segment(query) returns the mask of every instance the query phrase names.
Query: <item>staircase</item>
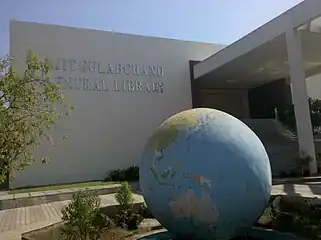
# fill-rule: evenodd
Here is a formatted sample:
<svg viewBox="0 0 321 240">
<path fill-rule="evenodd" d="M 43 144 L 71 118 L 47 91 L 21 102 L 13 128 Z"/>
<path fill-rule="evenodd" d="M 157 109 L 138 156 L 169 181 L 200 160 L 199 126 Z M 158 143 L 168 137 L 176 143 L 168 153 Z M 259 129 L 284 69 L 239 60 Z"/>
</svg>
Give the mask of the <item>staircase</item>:
<svg viewBox="0 0 321 240">
<path fill-rule="evenodd" d="M 262 141 L 271 142 L 282 142 L 282 143 L 290 141 L 296 141 L 296 137 L 289 131 L 284 128 L 279 121 L 278 121 L 274 119 L 243 119 L 242 121 L 247 125 L 259 136 Z"/>
<path fill-rule="evenodd" d="M 252 129 L 262 141 L 266 149 L 270 159 L 272 170 L 272 174 L 276 176 L 283 172 L 288 172 L 295 168 L 295 163 L 294 159 L 299 156 L 298 143 L 296 137 L 290 132 L 284 129 L 282 125 L 278 121 L 274 119 L 242 119 L 242 121 Z"/>
</svg>

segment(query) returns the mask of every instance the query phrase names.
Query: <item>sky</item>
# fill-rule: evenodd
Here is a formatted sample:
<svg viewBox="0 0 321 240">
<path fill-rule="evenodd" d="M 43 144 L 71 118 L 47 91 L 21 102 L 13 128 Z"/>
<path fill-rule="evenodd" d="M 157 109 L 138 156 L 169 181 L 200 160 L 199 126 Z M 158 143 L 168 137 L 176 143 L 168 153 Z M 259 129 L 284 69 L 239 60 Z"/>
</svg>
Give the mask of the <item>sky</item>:
<svg viewBox="0 0 321 240">
<path fill-rule="evenodd" d="M 6 55 L 9 50 L 9 19 L 70 26 L 143 35 L 213 43 L 229 44 L 237 40 L 300 2 L 303 0 L 134 0 L 13 0 L 0 0 L 1 7 L 0 22 L 0 56 Z"/>
</svg>

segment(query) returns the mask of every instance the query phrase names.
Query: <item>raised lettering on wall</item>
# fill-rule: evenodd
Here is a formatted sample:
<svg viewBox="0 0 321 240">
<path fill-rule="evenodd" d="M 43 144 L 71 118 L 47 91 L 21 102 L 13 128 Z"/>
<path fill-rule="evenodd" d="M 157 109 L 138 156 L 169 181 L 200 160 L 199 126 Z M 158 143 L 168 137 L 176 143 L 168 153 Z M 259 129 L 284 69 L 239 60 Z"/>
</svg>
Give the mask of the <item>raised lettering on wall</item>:
<svg viewBox="0 0 321 240">
<path fill-rule="evenodd" d="M 147 65 L 132 63 L 104 63 L 100 60 L 80 60 L 64 58 L 59 58 L 54 61 L 53 69 L 55 81 L 62 86 L 63 89 L 70 90 L 95 91 L 102 91 L 106 92 L 110 91 L 121 92 L 137 92 L 160 93 L 164 93 L 164 83 L 161 78 L 164 76 L 164 67 L 157 65 Z M 112 75 L 116 77 L 116 79 L 112 79 Z M 77 77 L 73 76 L 77 74 Z M 80 75 L 86 75 L 84 76 L 79 76 Z"/>
</svg>

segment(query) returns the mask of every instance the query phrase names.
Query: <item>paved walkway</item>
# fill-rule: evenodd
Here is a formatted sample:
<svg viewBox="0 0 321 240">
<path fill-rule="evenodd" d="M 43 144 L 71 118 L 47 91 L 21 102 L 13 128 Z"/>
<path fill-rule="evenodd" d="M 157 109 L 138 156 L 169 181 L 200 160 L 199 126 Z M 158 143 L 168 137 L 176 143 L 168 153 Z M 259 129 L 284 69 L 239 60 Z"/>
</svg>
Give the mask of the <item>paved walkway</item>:
<svg viewBox="0 0 321 240">
<path fill-rule="evenodd" d="M 38 205 L 27 207 L 11 209 L 0 211 L 0 240 L 18 239 L 17 236 L 20 236 L 24 232 L 29 231 L 34 229 L 32 228 L 38 228 L 55 223 L 60 221 L 62 216 L 61 212 L 62 208 L 68 204 L 71 200 L 56 202 Z M 117 204 L 115 199 L 114 194 L 101 195 L 102 206 L 112 205 Z M 135 201 L 143 202 L 143 197 L 139 195 L 134 194 Z M 25 228 L 29 226 L 29 228 Z"/>
<path fill-rule="evenodd" d="M 0 240 L 17 240 L 21 238 L 20 235 L 25 232 L 52 224 L 60 221 L 61 217 L 61 209 L 71 201 L 67 200 L 68 201 L 55 202 L 44 204 L 27 207 L 11 209 L 0 211 Z M 316 197 L 321 199 L 321 181 L 311 181 L 304 183 L 295 183 L 275 184 L 272 189 L 272 194 L 275 195 L 283 194 L 288 195 L 300 195 L 304 197 Z M 101 195 L 102 205 L 103 206 L 116 204 L 115 194 Z M 135 194 L 135 199 L 138 201 L 143 201 L 143 197 Z"/>
<path fill-rule="evenodd" d="M 0 197 L 0 211 L 3 210 L 15 208 L 19 208 L 48 203 L 60 201 L 64 201 L 72 199 L 73 194 L 78 191 L 88 189 L 86 190 L 93 191 L 99 195 L 104 195 L 109 194 L 116 193 L 121 184 L 111 184 L 109 185 L 101 185 L 84 187 L 70 188 L 63 189 L 42 191 L 30 192 L 19 193 L 13 194 L 7 194 Z"/>
<path fill-rule="evenodd" d="M 310 198 L 314 197 L 319 198 L 321 199 L 321 184 L 319 185 L 315 185 L 295 184 L 280 184 L 282 185 L 277 185 L 273 186 L 272 190 L 272 194 L 275 195 L 283 194 L 286 195 L 299 195 L 303 197 L 307 197 Z"/>
<path fill-rule="evenodd" d="M 316 197 L 321 199 L 321 177 L 307 177 L 305 178 L 281 179 L 274 179 L 273 181 L 272 194 L 276 195 L 277 194 L 295 195 L 299 195 L 303 197 Z"/>
</svg>

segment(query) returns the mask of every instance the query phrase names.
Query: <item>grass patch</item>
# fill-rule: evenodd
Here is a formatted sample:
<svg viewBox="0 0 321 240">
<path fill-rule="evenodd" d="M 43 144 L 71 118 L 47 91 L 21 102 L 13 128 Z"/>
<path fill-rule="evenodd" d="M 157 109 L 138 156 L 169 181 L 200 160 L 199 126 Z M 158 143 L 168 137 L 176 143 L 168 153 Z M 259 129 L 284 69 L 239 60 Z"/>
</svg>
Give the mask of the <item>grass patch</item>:
<svg viewBox="0 0 321 240">
<path fill-rule="evenodd" d="M 97 186 L 101 186 L 114 184 L 117 182 L 111 182 L 113 181 L 108 182 L 102 181 L 92 181 L 88 182 L 85 182 L 77 183 L 53 185 L 46 186 L 32 187 L 22 188 L 12 189 L 8 190 L 8 193 L 11 194 L 25 193 L 32 192 L 37 192 L 48 191 L 65 189 L 74 188 L 81 188 Z"/>
</svg>

